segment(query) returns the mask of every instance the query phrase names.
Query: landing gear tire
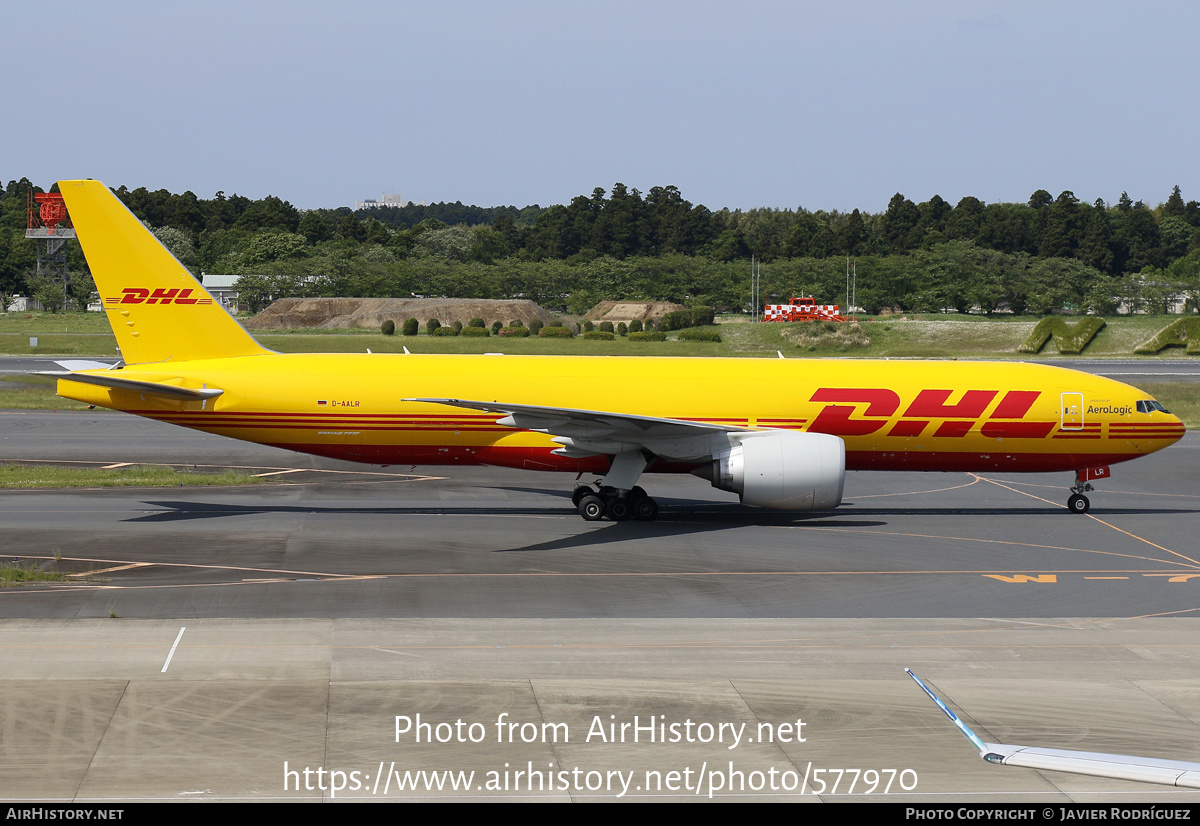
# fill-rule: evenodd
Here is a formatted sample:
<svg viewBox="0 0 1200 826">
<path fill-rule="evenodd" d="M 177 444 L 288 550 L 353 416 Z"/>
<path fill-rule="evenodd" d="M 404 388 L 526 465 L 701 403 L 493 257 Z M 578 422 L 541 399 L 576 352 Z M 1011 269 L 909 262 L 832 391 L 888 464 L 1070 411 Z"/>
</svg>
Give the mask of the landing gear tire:
<svg viewBox="0 0 1200 826">
<path fill-rule="evenodd" d="M 633 508 L 635 518 L 640 521 L 652 521 L 656 518 L 658 511 L 658 506 L 654 499 L 644 496 L 634 503 Z"/>
<path fill-rule="evenodd" d="M 574 506 L 578 508 L 583 498 L 588 495 L 594 493 L 593 489 L 589 486 L 584 485 L 580 485 L 573 490 L 571 498 Z"/>
<path fill-rule="evenodd" d="M 578 510 L 583 519 L 587 521 L 599 521 L 605 514 L 606 507 L 603 499 L 595 494 L 586 494 L 580 500 L 578 504 Z"/>
<path fill-rule="evenodd" d="M 628 499 L 624 498 L 614 498 L 608 503 L 607 514 L 612 521 L 627 521 L 633 514 L 633 510 Z"/>
<path fill-rule="evenodd" d="M 1090 508 L 1090 502 L 1087 496 L 1077 493 L 1071 495 L 1067 502 L 1067 506 L 1070 511 L 1075 514 L 1086 514 Z"/>
</svg>

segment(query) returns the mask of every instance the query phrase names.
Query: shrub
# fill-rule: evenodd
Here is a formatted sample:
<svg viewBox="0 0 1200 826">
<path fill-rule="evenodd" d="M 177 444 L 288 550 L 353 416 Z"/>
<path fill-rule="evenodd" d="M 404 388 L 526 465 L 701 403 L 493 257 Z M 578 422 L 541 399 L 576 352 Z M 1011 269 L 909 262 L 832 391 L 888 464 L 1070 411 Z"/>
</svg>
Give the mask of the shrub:
<svg viewBox="0 0 1200 826">
<path fill-rule="evenodd" d="M 442 337 L 459 335 L 459 331 L 453 327 L 440 327 L 433 330 L 432 335 Z"/>
<path fill-rule="evenodd" d="M 492 335 L 499 335 L 501 330 L 504 326 L 501 321 L 496 321 L 491 325 Z"/>
<path fill-rule="evenodd" d="M 589 320 L 584 320 L 582 324 L 582 331 L 586 333 L 595 330 L 593 323 Z"/>
<path fill-rule="evenodd" d="M 652 341 L 666 341 L 666 334 L 661 332 L 644 331 L 642 332 L 631 332 L 628 336 L 628 340 L 637 342 Z"/>
<path fill-rule="evenodd" d="M 613 333 L 614 329 L 613 325 L 611 321 L 602 321 L 599 326 L 599 330 L 603 332 Z"/>
<path fill-rule="evenodd" d="M 715 313 L 714 307 L 701 305 L 690 308 L 691 320 L 691 325 L 696 327 L 703 326 L 714 325 Z"/>
<path fill-rule="evenodd" d="M 485 327 L 470 325 L 462 329 L 460 335 L 464 337 L 489 337 L 491 332 Z"/>
<path fill-rule="evenodd" d="M 542 330 L 543 325 L 540 319 L 534 318 L 528 326 L 531 335 L 535 336 L 539 335 L 541 328 Z"/>
<path fill-rule="evenodd" d="M 659 321 L 658 328 L 662 331 L 667 332 L 683 328 L 689 326 L 690 318 L 690 314 L 686 311 L 672 311 L 663 315 Z"/>
<path fill-rule="evenodd" d="M 391 320 L 385 320 L 381 326 L 381 331 L 384 336 L 394 336 L 396 327 L 395 322 Z"/>
<path fill-rule="evenodd" d="M 429 335 L 434 335 L 436 331 L 442 326 L 439 320 L 435 318 L 432 318 L 426 321 L 426 330 Z"/>
<path fill-rule="evenodd" d="M 460 333 L 463 328 L 463 325 L 461 321 L 455 321 L 452 326 L 456 332 L 456 334 Z"/>
<path fill-rule="evenodd" d="M 467 326 L 475 328 L 485 328 L 485 323 L 482 318 L 473 318 L 469 321 Z"/>
<path fill-rule="evenodd" d="M 570 338 L 574 336 L 573 332 L 560 324 L 558 326 L 552 325 L 543 328 L 539 333 L 539 337 L 560 338 Z"/>
<path fill-rule="evenodd" d="M 585 331 L 582 335 L 583 338 L 589 340 L 614 340 L 614 334 L 611 332 L 596 330 L 592 330 L 590 331 Z"/>
<path fill-rule="evenodd" d="M 523 321 L 519 320 L 514 320 L 509 322 L 509 328 L 523 328 L 524 326 Z"/>
<path fill-rule="evenodd" d="M 640 319 L 635 319 L 630 322 L 628 329 L 630 333 L 639 333 L 643 331 L 643 323 Z"/>
<path fill-rule="evenodd" d="M 531 334 L 528 329 L 524 327 L 507 327 L 500 330 L 499 335 L 503 337 L 527 337 Z"/>
<path fill-rule="evenodd" d="M 628 326 L 623 322 L 619 322 L 616 329 L 617 334 L 622 337 L 626 336 L 628 334 L 629 330 Z"/>
<path fill-rule="evenodd" d="M 869 346 L 871 341 L 864 326 L 855 322 L 841 323 L 822 321 L 781 325 L 783 338 L 810 352 L 816 352 L 820 350 L 835 350 L 839 352 L 847 352 L 854 349 Z"/>
<path fill-rule="evenodd" d="M 693 341 L 720 342 L 722 341 L 720 334 L 714 329 L 706 328 L 695 327 L 685 329 L 680 331 L 678 337 L 679 340 Z"/>
<path fill-rule="evenodd" d="M 414 336 L 418 335 L 419 329 L 419 323 L 417 319 L 413 318 L 409 318 L 404 322 L 402 330 L 403 335 L 408 336 Z"/>
</svg>

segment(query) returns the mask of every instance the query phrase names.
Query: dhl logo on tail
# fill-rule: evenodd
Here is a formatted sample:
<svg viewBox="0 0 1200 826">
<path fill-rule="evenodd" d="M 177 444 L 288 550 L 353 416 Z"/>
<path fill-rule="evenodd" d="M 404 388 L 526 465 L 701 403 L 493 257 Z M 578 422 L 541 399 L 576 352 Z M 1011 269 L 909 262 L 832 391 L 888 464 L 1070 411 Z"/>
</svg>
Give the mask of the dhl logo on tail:
<svg viewBox="0 0 1200 826">
<path fill-rule="evenodd" d="M 212 297 L 194 298 L 190 297 L 195 290 L 191 288 L 155 289 L 132 287 L 122 289 L 122 297 L 110 297 L 105 299 L 105 304 L 122 304 L 126 305 L 135 304 L 172 304 L 186 305 L 199 304 L 204 305 L 213 303 Z"/>
</svg>

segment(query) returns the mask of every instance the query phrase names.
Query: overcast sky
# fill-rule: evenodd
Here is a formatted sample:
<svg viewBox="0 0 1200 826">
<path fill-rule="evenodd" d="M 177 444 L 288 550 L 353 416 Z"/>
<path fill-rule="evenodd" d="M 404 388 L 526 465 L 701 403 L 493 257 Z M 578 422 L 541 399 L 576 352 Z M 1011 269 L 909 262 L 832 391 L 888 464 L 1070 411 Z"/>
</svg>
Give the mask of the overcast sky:
<svg viewBox="0 0 1200 826">
<path fill-rule="evenodd" d="M 1036 188 L 1115 203 L 1122 191 L 1155 206 L 1179 183 L 1186 200 L 1199 199 L 1200 78 L 1194 44 L 1200 31 L 1200 2 L 822 2 L 482 1 L 398 2 L 23 2 L 5 2 L 1 15 L 7 80 L 0 88 L 3 129 L 0 178 L 28 177 L 45 188 L 59 178 L 93 177 L 113 186 L 282 197 L 301 208 L 344 206 L 388 191 L 414 200 L 546 206 L 620 182 L 644 192 L 656 185 L 676 185 L 687 199 L 714 209 L 768 207 L 881 211 L 897 190 L 918 203 L 932 196 L 1025 202 Z"/>
</svg>

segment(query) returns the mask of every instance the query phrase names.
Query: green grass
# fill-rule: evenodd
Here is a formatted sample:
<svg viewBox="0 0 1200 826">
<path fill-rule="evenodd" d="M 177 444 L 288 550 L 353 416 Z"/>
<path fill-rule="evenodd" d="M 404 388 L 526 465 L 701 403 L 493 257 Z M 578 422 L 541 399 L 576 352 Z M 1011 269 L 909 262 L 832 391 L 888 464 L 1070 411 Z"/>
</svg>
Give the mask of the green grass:
<svg viewBox="0 0 1200 826">
<path fill-rule="evenodd" d="M 116 341 L 104 313 L 65 312 L 56 314 L 40 313 L 0 313 L 0 355 L 83 356 L 116 355 Z M 37 347 L 30 347 L 30 337 L 38 337 Z"/>
<path fill-rule="evenodd" d="M 43 570 L 31 563 L 15 563 L 0 565 L 0 587 L 6 587 L 25 582 L 66 581 L 66 575 L 60 572 L 48 570 Z"/>
<path fill-rule="evenodd" d="M 50 465 L 32 465 L 0 464 L 0 489 L 27 489 L 87 487 L 162 487 L 197 486 L 221 486 L 255 484 L 263 480 L 242 471 L 196 472 L 181 471 L 168 466 L 136 465 L 111 469 L 63 467 Z"/>
<path fill-rule="evenodd" d="M 112 334 L 37 334 L 38 346 L 29 346 L 29 335 L 0 333 L 0 355 L 41 356 L 115 356 L 117 352 L 116 340 Z"/>
<path fill-rule="evenodd" d="M 57 380 L 50 377 L 24 374 L 0 377 L 0 408 L 5 409 L 74 410 L 86 410 L 89 405 L 58 396 L 55 391 Z"/>
<path fill-rule="evenodd" d="M 40 312 L 26 313 L 13 312 L 9 313 L 0 312 L 0 334 L 23 335 L 61 334 L 65 333 L 94 335 L 99 334 L 111 336 L 111 330 L 104 312 L 65 312 L 54 314 Z"/>
</svg>

